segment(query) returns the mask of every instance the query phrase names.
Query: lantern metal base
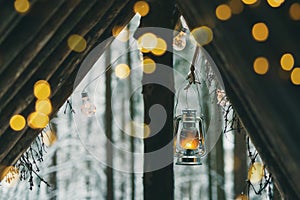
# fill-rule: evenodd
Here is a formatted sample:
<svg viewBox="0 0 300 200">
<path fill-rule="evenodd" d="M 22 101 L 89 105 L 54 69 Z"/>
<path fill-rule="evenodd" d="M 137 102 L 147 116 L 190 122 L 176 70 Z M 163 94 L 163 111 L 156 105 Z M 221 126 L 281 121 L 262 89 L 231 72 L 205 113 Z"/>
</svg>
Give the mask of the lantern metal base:
<svg viewBox="0 0 300 200">
<path fill-rule="evenodd" d="M 179 165 L 202 165 L 200 157 L 198 154 L 196 154 L 194 150 L 187 149 L 183 154 L 181 154 L 177 155 L 177 160 L 176 164 Z"/>
<path fill-rule="evenodd" d="M 176 165 L 202 165 L 200 158 L 196 156 L 181 156 L 183 157 L 178 157 L 177 160 Z"/>
</svg>

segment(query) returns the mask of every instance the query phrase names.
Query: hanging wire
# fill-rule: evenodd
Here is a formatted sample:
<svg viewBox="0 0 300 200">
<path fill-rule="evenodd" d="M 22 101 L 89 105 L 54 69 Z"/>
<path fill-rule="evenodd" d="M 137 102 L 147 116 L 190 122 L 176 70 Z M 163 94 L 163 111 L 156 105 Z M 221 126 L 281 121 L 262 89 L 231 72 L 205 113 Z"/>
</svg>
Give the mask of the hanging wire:
<svg viewBox="0 0 300 200">
<path fill-rule="evenodd" d="M 63 113 L 66 114 L 68 108 L 69 108 L 71 113 L 75 114 L 75 110 L 73 109 L 72 104 L 70 98 L 69 98 L 66 103 L 65 108 Z"/>
<path fill-rule="evenodd" d="M 85 92 L 86 89 L 95 81 L 102 76 L 108 71 L 111 70 L 113 65 L 117 63 L 116 62 L 123 56 L 122 52 L 115 60 L 106 67 L 104 71 L 94 78 L 88 83 L 85 85 L 81 92 L 81 93 Z M 124 52 L 127 52 L 128 54 L 128 51 L 136 41 L 137 40 L 132 40 L 132 42 L 127 46 L 129 47 L 125 48 Z"/>
</svg>

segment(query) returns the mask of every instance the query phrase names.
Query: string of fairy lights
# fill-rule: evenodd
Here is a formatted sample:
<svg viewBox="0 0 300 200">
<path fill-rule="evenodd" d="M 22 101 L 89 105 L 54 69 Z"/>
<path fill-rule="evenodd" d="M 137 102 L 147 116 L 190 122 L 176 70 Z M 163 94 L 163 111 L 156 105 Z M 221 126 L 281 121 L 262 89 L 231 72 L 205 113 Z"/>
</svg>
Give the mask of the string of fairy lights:
<svg viewBox="0 0 300 200">
<path fill-rule="evenodd" d="M 14 180 L 20 172 L 20 165 L 29 170 L 31 179 L 34 172 L 37 175 L 38 168 L 34 157 L 42 158 L 43 146 L 47 137 L 49 146 L 56 140 L 55 135 L 49 130 L 45 131 L 49 121 L 49 117 L 52 112 L 52 104 L 50 99 L 51 93 L 51 87 L 47 80 L 38 80 L 33 87 L 33 93 L 36 99 L 35 110 L 25 118 L 22 114 L 15 114 L 10 119 L 10 128 L 14 131 L 21 131 L 25 129 L 27 124 L 29 128 L 36 129 L 44 129 L 37 143 L 37 152 L 33 146 L 21 157 L 20 162 L 16 167 L 8 166 L 1 175 L 0 180 L 5 180 L 10 183 Z M 255 194 L 259 194 L 264 190 L 271 185 L 272 181 L 271 175 L 266 170 L 265 166 L 260 162 L 256 161 L 259 156 L 257 152 L 253 153 L 250 147 L 249 137 L 247 137 L 248 156 L 251 161 L 248 172 L 247 191 L 235 198 L 244 200 L 248 199 L 251 188 Z M 218 20 L 223 21 L 229 20 L 235 15 L 241 14 L 245 6 L 255 7 L 260 5 L 258 0 L 229 0 L 228 2 L 218 5 L 215 10 L 215 14 Z M 161 56 L 167 51 L 167 44 L 164 40 L 149 32 L 140 36 L 137 41 L 139 49 L 143 53 L 151 53 L 156 56 Z M 229 121 L 229 116 L 233 109 L 224 91 L 218 90 L 217 93 L 219 104 L 226 109 L 224 110 L 225 126 L 224 132 L 242 129 L 242 124 L 235 113 Z M 290 72 L 290 81 L 295 85 L 300 85 L 300 68 L 296 66 L 293 52 L 286 52 L 277 60 L 282 70 Z M 201 47 L 213 41 L 214 37 L 212 28 L 205 26 L 201 26 L 193 29 L 190 33 Z M 263 43 L 267 41 L 269 37 L 270 31 L 268 27 L 268 22 L 262 21 L 253 24 L 249 32 L 256 42 Z M 72 34 L 67 39 L 66 44 L 70 50 L 80 54 L 85 51 L 88 44 L 84 37 L 79 34 Z M 253 59 L 253 71 L 259 75 L 263 75 L 267 73 L 269 69 L 269 62 L 267 58 L 262 56 Z M 183 27 L 174 38 L 173 43 L 173 48 L 177 51 L 181 51 L 185 48 L 187 41 L 186 27 Z M 129 31 L 127 27 L 119 26 L 115 26 L 112 30 L 112 35 L 121 42 L 126 42 L 129 37 Z M 29 0 L 14 0 L 14 8 L 16 12 L 22 15 L 30 12 L 31 4 Z M 146 16 L 151 10 L 151 5 L 145 1 L 137 1 L 133 8 L 134 12 L 138 14 L 142 17 Z M 115 75 L 121 79 L 127 78 L 130 74 L 130 68 L 126 63 L 121 63 L 114 68 Z M 296 2 L 289 6 L 288 14 L 293 21 L 300 21 L 300 3 Z M 145 57 L 143 60 L 143 72 L 150 74 L 154 72 L 156 68 L 156 64 L 151 58 Z M 266 0 L 270 8 L 279 8 L 286 0 Z M 67 104 L 72 112 L 75 113 L 69 100 Z M 32 168 L 36 165 L 36 171 Z M 255 184 L 259 185 L 258 190 Z M 29 157 L 33 158 L 33 161 L 29 159 Z M 81 96 L 85 98 L 89 96 Z"/>
<path fill-rule="evenodd" d="M 238 194 L 235 199 L 238 200 L 249 200 L 251 191 L 253 191 L 255 195 L 262 195 L 265 191 L 268 195 L 268 199 L 273 199 L 273 194 L 272 190 L 273 184 L 272 177 L 271 173 L 268 172 L 259 155 L 252 143 L 248 135 L 244 138 L 246 139 L 247 151 L 248 157 L 250 161 L 248 170 L 247 179 L 245 183 L 244 191 L 241 191 L 241 194 Z M 218 104 L 222 107 L 223 111 L 224 121 L 224 128 L 223 132 L 225 135 L 230 132 L 234 132 L 236 134 L 242 134 L 245 130 L 240 120 L 224 90 L 219 90 L 219 88 L 216 92 L 217 94 Z"/>
</svg>

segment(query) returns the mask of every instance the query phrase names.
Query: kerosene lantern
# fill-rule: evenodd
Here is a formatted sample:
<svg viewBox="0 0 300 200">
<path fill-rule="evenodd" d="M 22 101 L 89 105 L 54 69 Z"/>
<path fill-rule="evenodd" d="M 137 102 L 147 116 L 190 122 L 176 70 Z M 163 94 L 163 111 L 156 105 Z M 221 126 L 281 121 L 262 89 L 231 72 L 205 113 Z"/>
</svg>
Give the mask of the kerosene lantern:
<svg viewBox="0 0 300 200">
<path fill-rule="evenodd" d="M 188 77 L 189 82 L 188 85 L 181 89 L 178 93 L 177 100 L 175 108 L 175 114 L 181 111 L 174 119 L 174 134 L 176 134 L 175 157 L 177 157 L 177 161 L 176 164 L 181 165 L 201 165 L 201 158 L 206 155 L 206 149 L 205 145 L 206 135 L 204 119 L 205 119 L 201 112 L 200 97 L 200 89 L 196 87 L 201 84 L 195 80 L 195 76 L 194 71 L 191 71 Z M 184 101 L 183 105 L 178 109 L 178 101 Z"/>
</svg>

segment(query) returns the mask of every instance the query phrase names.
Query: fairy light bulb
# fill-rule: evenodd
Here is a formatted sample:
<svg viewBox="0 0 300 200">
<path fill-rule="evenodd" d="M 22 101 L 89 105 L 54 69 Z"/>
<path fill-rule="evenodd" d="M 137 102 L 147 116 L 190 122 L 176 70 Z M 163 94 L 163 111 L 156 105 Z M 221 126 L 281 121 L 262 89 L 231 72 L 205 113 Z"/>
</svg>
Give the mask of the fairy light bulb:
<svg viewBox="0 0 300 200">
<path fill-rule="evenodd" d="M 81 93 L 82 97 L 82 101 L 81 112 L 86 115 L 86 116 L 91 117 L 94 115 L 95 115 L 96 109 L 95 105 L 91 102 L 88 96 L 87 92 L 83 92 Z"/>
<path fill-rule="evenodd" d="M 264 165 L 262 163 L 258 162 L 254 162 L 251 166 L 248 171 L 248 180 L 253 184 L 259 183 L 263 178 L 264 176 Z"/>
<path fill-rule="evenodd" d="M 175 36 L 173 40 L 173 49 L 177 51 L 182 51 L 186 46 L 186 29 L 184 28 L 178 33 L 179 34 Z"/>
</svg>

